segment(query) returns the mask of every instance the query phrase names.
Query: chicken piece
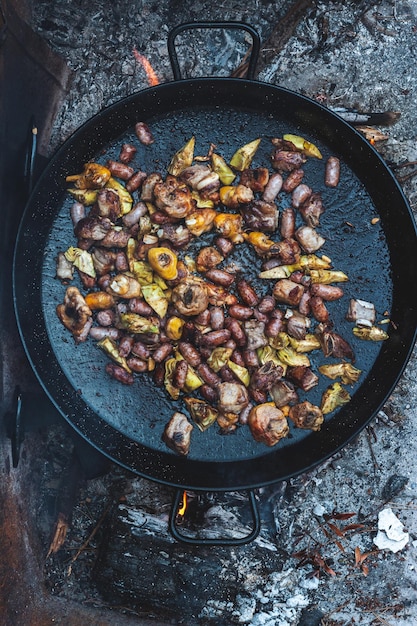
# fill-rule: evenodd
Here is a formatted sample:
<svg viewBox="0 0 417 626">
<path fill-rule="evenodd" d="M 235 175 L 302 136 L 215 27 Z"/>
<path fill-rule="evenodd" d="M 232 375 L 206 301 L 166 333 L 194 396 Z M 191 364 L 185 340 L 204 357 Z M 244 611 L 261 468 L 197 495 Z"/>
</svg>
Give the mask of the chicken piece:
<svg viewBox="0 0 417 626">
<path fill-rule="evenodd" d="M 199 272 L 205 272 L 215 267 L 222 262 L 224 258 L 217 249 L 211 246 L 206 246 L 201 249 L 197 257 L 196 262 L 196 267 Z"/>
<path fill-rule="evenodd" d="M 270 446 L 274 446 L 283 438 L 287 436 L 289 432 L 289 428 L 286 417 L 282 411 L 272 403 L 266 403 L 255 406 L 250 412 L 248 418 L 248 425 L 255 440 Z"/>
<path fill-rule="evenodd" d="M 293 306 L 297 306 L 299 303 L 304 292 L 304 287 L 301 285 L 295 283 L 289 279 L 280 279 L 275 285 L 273 289 L 273 295 L 276 300 L 285 304 Z"/>
<path fill-rule="evenodd" d="M 85 341 L 88 335 L 88 332 L 92 324 L 92 312 L 86 303 L 84 298 L 76 287 L 70 285 L 66 291 L 63 303 L 58 305 L 56 309 L 58 317 L 63 324 L 73 335 L 76 341 Z"/>
<path fill-rule="evenodd" d="M 298 402 L 298 395 L 293 384 L 286 380 L 283 379 L 276 382 L 271 388 L 270 393 L 277 407 L 280 408 L 284 406 L 293 404 Z"/>
<path fill-rule="evenodd" d="M 219 189 L 220 183 L 219 175 L 206 165 L 192 165 L 192 166 L 185 168 L 181 173 L 179 177 L 181 180 L 204 197 Z"/>
<path fill-rule="evenodd" d="M 181 315 L 192 316 L 197 315 L 207 308 L 209 301 L 208 293 L 203 282 L 196 280 L 189 279 L 182 282 L 175 287 L 172 292 L 172 302 Z"/>
<path fill-rule="evenodd" d="M 167 446 L 177 453 L 184 456 L 188 455 L 191 439 L 191 434 L 193 427 L 183 413 L 175 412 L 171 419 L 165 427 L 162 437 L 162 439 Z"/>
<path fill-rule="evenodd" d="M 299 168 L 307 161 L 307 158 L 302 154 L 298 152 L 276 149 L 272 155 L 272 167 L 276 170 L 283 172 L 290 172 Z"/>
<path fill-rule="evenodd" d="M 315 228 L 319 225 L 320 221 L 320 217 L 324 211 L 321 195 L 318 193 L 312 193 L 308 199 L 304 202 L 303 202 L 299 208 L 299 211 L 303 219 L 308 226 Z"/>
<path fill-rule="evenodd" d="M 275 232 L 278 225 L 278 216 L 279 214 L 277 206 L 273 203 L 262 200 L 256 200 L 240 208 L 246 227 L 254 231 L 271 232 Z"/>
<path fill-rule="evenodd" d="M 299 388 L 306 392 L 311 390 L 315 386 L 317 385 L 319 380 L 317 375 L 308 367 L 303 365 L 299 365 L 297 366 L 288 368 L 286 375 L 287 378 Z"/>
<path fill-rule="evenodd" d="M 246 169 L 241 173 L 240 182 L 243 185 L 250 188 L 255 193 L 259 192 L 263 192 L 269 180 L 269 172 L 267 168 L 260 167 L 253 169 Z"/>
<path fill-rule="evenodd" d="M 357 299 L 351 299 L 349 304 L 349 308 L 345 318 L 349 321 L 354 322 L 359 326 L 363 326 L 372 327 L 375 321 L 375 308 L 373 304 L 369 302 Z"/>
<path fill-rule="evenodd" d="M 250 382 L 250 386 L 255 389 L 258 389 L 264 391 L 269 391 L 275 383 L 276 383 L 280 380 L 283 374 L 284 370 L 280 365 L 276 365 L 273 361 L 267 361 L 266 363 L 256 370 L 254 372 L 251 377 Z"/>
<path fill-rule="evenodd" d="M 190 189 L 183 183 L 173 176 L 168 175 L 165 182 L 157 182 L 154 187 L 153 191 L 156 205 L 159 209 L 163 210 L 168 216 L 174 219 L 182 219 L 195 210 L 196 206 L 195 200 L 192 198 Z"/>
<path fill-rule="evenodd" d="M 249 397 L 245 386 L 241 384 L 233 382 L 223 382 L 218 386 L 219 398 L 218 406 L 220 411 L 225 414 L 230 413 L 238 414 L 249 404 Z"/>
<path fill-rule="evenodd" d="M 315 431 L 319 431 L 324 420 L 323 414 L 321 410 L 318 406 L 312 405 L 310 402 L 306 401 L 292 406 L 289 410 L 289 417 L 297 428 L 308 429 Z"/>
<path fill-rule="evenodd" d="M 116 191 L 106 188 L 99 191 L 97 195 L 97 200 L 92 210 L 93 213 L 102 217 L 109 218 L 114 223 L 120 216 L 122 212 L 121 207 L 120 198 Z"/>
</svg>

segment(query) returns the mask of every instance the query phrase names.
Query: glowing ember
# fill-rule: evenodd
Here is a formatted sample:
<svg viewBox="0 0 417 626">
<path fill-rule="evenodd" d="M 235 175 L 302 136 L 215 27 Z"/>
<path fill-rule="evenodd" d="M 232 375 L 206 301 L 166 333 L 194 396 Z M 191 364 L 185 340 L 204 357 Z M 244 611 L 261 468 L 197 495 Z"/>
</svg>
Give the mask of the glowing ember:
<svg viewBox="0 0 417 626">
<path fill-rule="evenodd" d="M 133 49 L 133 53 L 136 60 L 138 62 L 141 64 L 145 72 L 150 86 L 154 86 L 159 84 L 159 80 L 152 66 L 147 58 L 143 55 L 139 53 L 135 47 Z"/>
<path fill-rule="evenodd" d="M 182 501 L 178 509 L 177 515 L 182 517 L 183 516 L 184 516 L 187 506 L 187 495 L 185 491 L 183 492 Z"/>
</svg>

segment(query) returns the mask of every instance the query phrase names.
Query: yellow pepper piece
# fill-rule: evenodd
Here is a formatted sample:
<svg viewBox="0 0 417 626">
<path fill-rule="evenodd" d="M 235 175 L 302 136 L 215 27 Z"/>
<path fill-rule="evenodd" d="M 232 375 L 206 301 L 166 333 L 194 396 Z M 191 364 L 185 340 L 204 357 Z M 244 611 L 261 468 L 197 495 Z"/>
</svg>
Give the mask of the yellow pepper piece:
<svg viewBox="0 0 417 626">
<path fill-rule="evenodd" d="M 166 280 L 174 280 L 177 276 L 177 266 L 178 260 L 176 254 L 168 248 L 164 247 L 158 247 L 152 248 L 148 251 L 148 261 L 153 270 L 162 278 Z"/>
<path fill-rule="evenodd" d="M 239 171 L 243 171 L 249 167 L 261 141 L 261 139 L 259 138 L 243 146 L 237 150 L 230 161 L 230 165 L 235 169 Z"/>
<path fill-rule="evenodd" d="M 169 339 L 176 341 L 180 339 L 182 335 L 182 332 L 184 324 L 184 320 L 176 316 L 171 316 L 167 321 L 165 331 Z"/>
<path fill-rule="evenodd" d="M 286 134 L 282 136 L 284 140 L 289 141 L 294 144 L 297 149 L 301 151 L 308 156 L 317 158 L 322 159 L 322 155 L 319 149 L 312 143 L 297 135 L 290 134 Z"/>
</svg>

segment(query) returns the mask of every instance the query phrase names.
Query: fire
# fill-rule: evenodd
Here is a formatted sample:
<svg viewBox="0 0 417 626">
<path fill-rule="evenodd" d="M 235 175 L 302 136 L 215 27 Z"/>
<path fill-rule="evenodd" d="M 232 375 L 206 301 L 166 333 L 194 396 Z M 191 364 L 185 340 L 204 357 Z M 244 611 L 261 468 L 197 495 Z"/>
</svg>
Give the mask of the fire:
<svg viewBox="0 0 417 626">
<path fill-rule="evenodd" d="M 151 64 L 147 58 L 143 55 L 139 53 L 135 47 L 133 49 L 133 53 L 136 60 L 138 62 L 141 64 L 145 72 L 150 86 L 154 86 L 159 84 L 159 80 Z"/>
<path fill-rule="evenodd" d="M 185 513 L 187 506 L 187 496 L 186 491 L 183 492 L 182 501 L 178 509 L 177 515 L 181 517 L 183 517 Z"/>
</svg>

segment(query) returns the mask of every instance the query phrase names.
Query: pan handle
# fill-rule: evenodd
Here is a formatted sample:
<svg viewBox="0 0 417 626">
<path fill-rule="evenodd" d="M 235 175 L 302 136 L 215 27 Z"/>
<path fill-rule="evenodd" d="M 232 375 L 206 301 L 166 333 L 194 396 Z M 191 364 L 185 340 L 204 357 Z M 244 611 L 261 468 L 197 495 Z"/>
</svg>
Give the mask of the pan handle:
<svg viewBox="0 0 417 626">
<path fill-rule="evenodd" d="M 260 50 L 260 37 L 256 30 L 251 26 L 243 22 L 229 21 L 203 21 L 197 22 L 183 23 L 172 29 L 168 35 L 168 52 L 174 77 L 174 80 L 182 80 L 182 76 L 175 45 L 175 40 L 178 35 L 184 31 L 196 29 L 221 29 L 244 30 L 250 34 L 252 39 L 252 47 L 249 58 L 247 74 L 247 79 L 255 80 L 255 72 Z"/>
<path fill-rule="evenodd" d="M 237 538 L 202 538 L 192 537 L 185 535 L 179 531 L 176 521 L 183 494 L 183 490 L 178 489 L 175 494 L 170 512 L 169 523 L 169 530 L 173 536 L 177 541 L 191 545 L 206 546 L 236 546 L 248 544 L 254 540 L 259 535 L 261 524 L 259 510 L 253 490 L 248 490 L 247 492 L 253 524 L 252 529 L 247 535 Z"/>
</svg>

